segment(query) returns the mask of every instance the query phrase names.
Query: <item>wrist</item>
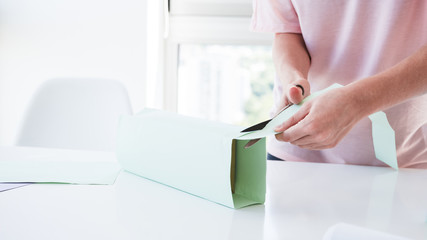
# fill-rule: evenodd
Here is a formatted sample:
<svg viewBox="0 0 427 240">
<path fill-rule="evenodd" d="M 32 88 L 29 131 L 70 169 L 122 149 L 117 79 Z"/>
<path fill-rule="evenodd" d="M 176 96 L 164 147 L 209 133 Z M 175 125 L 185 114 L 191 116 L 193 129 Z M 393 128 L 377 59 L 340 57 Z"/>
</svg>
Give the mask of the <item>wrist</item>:
<svg viewBox="0 0 427 240">
<path fill-rule="evenodd" d="M 381 101 L 379 91 L 377 87 L 371 86 L 369 80 L 365 81 L 365 79 L 363 80 L 354 82 L 344 87 L 345 94 L 349 96 L 351 108 L 362 118 L 369 116 L 371 114 L 381 110 L 379 102 Z"/>
</svg>

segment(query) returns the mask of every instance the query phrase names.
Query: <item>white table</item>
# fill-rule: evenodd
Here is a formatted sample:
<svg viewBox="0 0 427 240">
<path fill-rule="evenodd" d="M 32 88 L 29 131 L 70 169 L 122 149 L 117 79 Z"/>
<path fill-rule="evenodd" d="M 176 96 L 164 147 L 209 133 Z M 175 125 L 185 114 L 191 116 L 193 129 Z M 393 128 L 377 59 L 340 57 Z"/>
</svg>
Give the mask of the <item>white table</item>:
<svg viewBox="0 0 427 240">
<path fill-rule="evenodd" d="M 303 239 L 321 239 L 327 229 L 336 223 L 343 222 L 382 231 L 415 239 L 427 239 L 427 170 L 403 169 L 398 172 L 387 168 L 326 164 L 281 162 L 268 161 L 267 199 L 265 205 L 258 205 L 236 210 L 231 209 L 122 171 L 114 185 L 93 185 L 35 184 L 0 193 L 0 240 L 21 239 L 206 239 Z"/>
</svg>

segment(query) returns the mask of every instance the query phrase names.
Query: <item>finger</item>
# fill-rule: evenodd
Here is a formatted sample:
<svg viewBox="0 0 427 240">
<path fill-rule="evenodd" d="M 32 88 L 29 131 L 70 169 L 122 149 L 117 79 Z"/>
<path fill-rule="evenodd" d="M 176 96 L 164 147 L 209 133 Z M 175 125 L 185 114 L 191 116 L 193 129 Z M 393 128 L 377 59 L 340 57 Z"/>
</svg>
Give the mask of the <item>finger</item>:
<svg viewBox="0 0 427 240">
<path fill-rule="evenodd" d="M 288 142 L 292 142 L 305 137 L 308 136 L 305 128 L 302 125 L 304 124 L 296 124 L 280 134 L 276 134 L 276 139 L 280 141 Z"/>
<path fill-rule="evenodd" d="M 305 93 L 304 88 L 298 86 L 303 86 L 298 84 L 299 85 L 293 85 L 289 86 L 288 92 L 287 96 L 288 96 L 289 101 L 295 104 L 296 104 L 300 103 L 303 99 L 304 98 L 303 93 L 303 91 L 305 95 Z"/>
<path fill-rule="evenodd" d="M 309 150 L 322 150 L 327 149 L 329 148 L 323 145 L 313 144 L 308 144 L 306 145 L 298 145 L 298 147 Z"/>
<path fill-rule="evenodd" d="M 301 102 L 305 97 L 310 95 L 310 85 L 308 81 L 304 79 L 299 80 L 295 81 L 288 85 L 287 90 L 287 97 L 289 101 L 295 104 L 297 104 Z"/>
<path fill-rule="evenodd" d="M 295 125 L 301 121 L 307 116 L 308 112 L 308 108 L 304 107 L 301 107 L 297 112 L 288 119 L 274 129 L 275 132 L 279 133 L 283 132 L 289 128 Z"/>
<path fill-rule="evenodd" d="M 326 140 L 322 142 L 316 142 L 318 141 L 311 143 L 298 145 L 299 147 L 307 149 L 316 150 L 321 150 L 334 148 L 338 143 L 340 141 Z"/>
<path fill-rule="evenodd" d="M 294 145 L 299 146 L 311 145 L 318 144 L 315 137 L 311 135 L 308 135 L 304 136 L 291 142 L 290 143 Z"/>
<path fill-rule="evenodd" d="M 291 142 L 290 143 L 301 148 L 311 150 L 323 150 L 329 148 L 324 143 L 320 143 L 316 141 L 314 141 L 313 136 L 307 136 L 300 139 L 303 140 L 303 139 L 307 140 L 307 143 L 305 143 L 297 142 L 300 140 L 296 140 Z M 296 143 L 298 144 L 295 144 Z"/>
<path fill-rule="evenodd" d="M 298 145 L 298 147 L 309 150 L 322 150 L 322 148 L 320 148 L 316 145 L 312 144 L 308 144 L 306 145 Z"/>
</svg>

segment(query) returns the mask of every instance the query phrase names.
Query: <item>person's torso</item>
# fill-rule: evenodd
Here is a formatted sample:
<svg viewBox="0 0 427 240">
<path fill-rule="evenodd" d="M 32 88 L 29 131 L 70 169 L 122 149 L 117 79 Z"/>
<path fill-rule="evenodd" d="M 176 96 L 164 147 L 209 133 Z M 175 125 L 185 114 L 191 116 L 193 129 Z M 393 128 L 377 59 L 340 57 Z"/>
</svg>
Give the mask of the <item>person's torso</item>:
<svg viewBox="0 0 427 240">
<path fill-rule="evenodd" d="M 311 58 L 311 64 L 308 79 L 311 85 L 312 92 L 323 89 L 334 83 L 345 85 L 358 80 L 381 72 L 391 67 L 416 52 L 419 48 L 427 43 L 427 1 L 419 0 L 372 1 L 347 0 L 322 1 L 294 0 L 293 4 L 299 19 L 302 34 Z M 410 167 L 420 164 L 427 168 L 427 95 L 410 99 L 385 111 L 390 123 L 396 133 L 396 141 L 399 167 Z M 279 143 L 274 140 L 269 140 L 269 147 L 273 153 L 288 160 L 344 163 L 368 165 L 384 165 L 375 158 L 372 142 L 372 135 L 370 121 L 367 117 L 356 125 L 336 148 L 319 151 L 309 151 L 284 143 Z M 280 88 L 276 86 L 276 95 Z"/>
</svg>

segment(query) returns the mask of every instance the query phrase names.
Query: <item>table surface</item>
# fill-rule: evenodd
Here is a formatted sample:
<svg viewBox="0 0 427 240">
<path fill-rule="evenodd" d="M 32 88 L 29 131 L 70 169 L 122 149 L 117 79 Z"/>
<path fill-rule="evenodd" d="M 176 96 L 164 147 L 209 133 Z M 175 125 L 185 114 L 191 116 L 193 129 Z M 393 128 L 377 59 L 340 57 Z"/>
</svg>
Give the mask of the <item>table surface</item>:
<svg viewBox="0 0 427 240">
<path fill-rule="evenodd" d="M 415 239 L 427 239 L 427 170 L 403 169 L 397 171 L 387 168 L 328 164 L 267 161 L 267 197 L 264 205 L 256 205 L 237 210 L 231 209 L 126 172 L 121 172 L 114 185 L 34 184 L 0 193 L 0 240 L 17 239 L 173 239 L 321 239 L 328 228 L 337 223 L 342 222 Z"/>
</svg>

